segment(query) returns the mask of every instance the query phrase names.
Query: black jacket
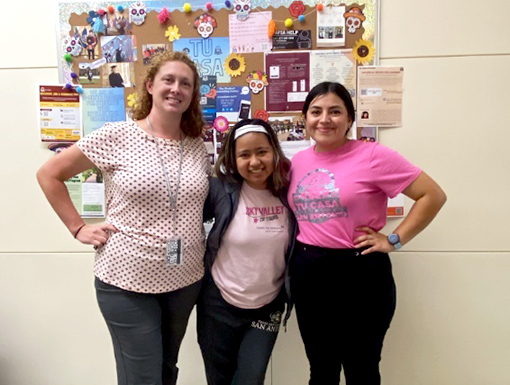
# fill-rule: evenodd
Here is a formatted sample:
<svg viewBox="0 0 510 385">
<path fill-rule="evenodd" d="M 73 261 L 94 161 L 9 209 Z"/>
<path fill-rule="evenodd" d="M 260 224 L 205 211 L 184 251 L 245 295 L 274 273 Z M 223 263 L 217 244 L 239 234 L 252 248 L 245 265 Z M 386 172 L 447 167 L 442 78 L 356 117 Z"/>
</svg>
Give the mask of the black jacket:
<svg viewBox="0 0 510 385">
<path fill-rule="evenodd" d="M 207 240 L 207 247 L 205 257 L 205 265 L 206 271 L 210 272 L 220 246 L 221 240 L 231 221 L 237 209 L 241 189 L 241 185 L 224 182 L 215 177 L 210 179 L 209 193 L 205 204 L 204 213 L 204 221 L 214 219 L 215 221 L 213 226 L 209 233 Z M 287 200 L 287 190 L 285 189 L 279 196 L 282 203 L 287 209 L 289 217 L 289 246 L 285 257 L 286 261 L 285 278 L 284 282 L 287 300 L 287 310 L 283 325 L 285 327 L 293 306 L 291 299 L 290 286 L 289 262 L 294 248 L 297 231 L 297 222 Z"/>
</svg>

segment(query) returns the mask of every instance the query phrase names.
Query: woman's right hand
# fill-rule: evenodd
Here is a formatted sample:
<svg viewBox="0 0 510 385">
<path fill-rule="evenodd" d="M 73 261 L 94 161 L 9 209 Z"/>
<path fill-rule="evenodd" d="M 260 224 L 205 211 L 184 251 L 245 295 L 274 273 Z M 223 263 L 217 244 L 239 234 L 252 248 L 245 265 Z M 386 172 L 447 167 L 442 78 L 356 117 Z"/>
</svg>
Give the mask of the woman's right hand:
<svg viewBox="0 0 510 385">
<path fill-rule="evenodd" d="M 93 245 L 96 249 L 103 246 L 107 241 L 111 233 L 115 233 L 119 230 L 114 226 L 110 224 L 102 224 L 100 225 L 86 225 L 81 228 L 78 233 L 76 237 L 81 243 Z"/>
</svg>

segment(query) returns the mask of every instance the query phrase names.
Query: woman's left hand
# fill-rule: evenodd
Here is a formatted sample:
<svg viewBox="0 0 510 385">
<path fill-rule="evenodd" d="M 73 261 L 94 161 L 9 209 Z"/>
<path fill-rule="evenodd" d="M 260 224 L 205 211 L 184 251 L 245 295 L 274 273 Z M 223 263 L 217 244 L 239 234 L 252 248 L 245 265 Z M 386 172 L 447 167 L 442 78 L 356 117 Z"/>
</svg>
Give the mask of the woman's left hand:
<svg viewBox="0 0 510 385">
<path fill-rule="evenodd" d="M 362 227 L 356 228 L 356 231 L 367 233 L 359 237 L 354 240 L 355 248 L 367 248 L 360 253 L 363 255 L 374 252 L 380 252 L 387 253 L 395 250 L 394 246 L 389 243 L 386 235 L 380 233 L 375 231 L 369 227 Z"/>
</svg>

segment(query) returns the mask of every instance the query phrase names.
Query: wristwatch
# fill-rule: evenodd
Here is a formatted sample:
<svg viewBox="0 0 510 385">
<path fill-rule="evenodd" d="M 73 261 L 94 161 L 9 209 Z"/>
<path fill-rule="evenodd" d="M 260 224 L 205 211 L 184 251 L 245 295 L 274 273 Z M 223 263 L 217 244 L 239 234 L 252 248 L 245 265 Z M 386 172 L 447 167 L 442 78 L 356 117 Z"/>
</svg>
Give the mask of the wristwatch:
<svg viewBox="0 0 510 385">
<path fill-rule="evenodd" d="M 392 245 L 393 245 L 396 250 L 398 250 L 402 248 L 402 244 L 400 243 L 400 239 L 398 235 L 394 233 L 392 233 L 387 236 L 387 238 L 388 242 Z"/>
</svg>

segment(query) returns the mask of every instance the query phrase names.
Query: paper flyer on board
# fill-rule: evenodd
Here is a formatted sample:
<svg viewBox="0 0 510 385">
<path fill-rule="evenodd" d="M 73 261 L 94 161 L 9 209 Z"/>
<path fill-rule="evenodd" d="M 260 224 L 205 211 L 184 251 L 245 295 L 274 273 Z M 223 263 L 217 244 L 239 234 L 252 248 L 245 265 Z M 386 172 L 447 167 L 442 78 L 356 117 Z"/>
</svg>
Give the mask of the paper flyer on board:
<svg viewBox="0 0 510 385">
<path fill-rule="evenodd" d="M 403 194 L 399 194 L 394 198 L 388 198 L 387 215 L 389 217 L 401 217 L 405 215 L 404 195 Z"/>
<path fill-rule="evenodd" d="M 248 86 L 229 86 L 227 87 L 217 87 L 216 100 L 216 112 L 217 116 L 223 116 L 230 122 L 236 122 L 242 119 L 246 119 L 251 117 L 251 94 Z"/>
<path fill-rule="evenodd" d="M 205 124 L 204 137 L 204 141 L 211 165 L 214 164 L 215 160 L 214 139 L 214 130 L 213 126 L 216 115 L 217 77 L 215 76 L 204 76 L 200 78 L 200 105 L 202 109 L 206 126 Z"/>
<path fill-rule="evenodd" d="M 276 30 L 272 38 L 273 50 L 280 50 L 284 49 L 291 50 L 296 50 L 298 49 L 303 50 L 312 48 L 312 34 L 311 30 L 296 30 L 293 29 L 289 30 Z"/>
<path fill-rule="evenodd" d="M 272 17 L 272 12 L 252 12 L 248 18 L 243 21 L 239 20 L 236 14 L 229 15 L 230 52 L 239 53 L 266 52 L 272 50 L 272 40 L 268 35 L 268 25 Z"/>
<path fill-rule="evenodd" d="M 101 218 L 105 217 L 105 189 L 101 174 L 98 169 L 90 169 L 69 179 L 65 183 L 69 192 L 72 201 L 76 209 L 81 216 L 85 218 Z"/>
<path fill-rule="evenodd" d="M 173 42 L 173 51 L 185 51 L 195 63 L 197 67 L 200 77 L 205 76 L 217 76 L 217 83 L 231 83 L 231 76 L 226 72 L 223 65 L 229 54 L 230 46 L 229 37 L 213 37 L 205 38 L 199 37 L 197 38 L 181 38 Z"/>
<path fill-rule="evenodd" d="M 292 52 L 271 53 L 265 55 L 265 69 L 269 77 L 270 86 L 266 88 L 266 110 L 272 112 L 301 111 L 305 99 L 310 89 L 310 55 L 308 51 L 304 52 L 294 51 Z"/>
<path fill-rule="evenodd" d="M 345 11 L 345 6 L 325 6 L 321 12 L 317 12 L 317 47 L 341 47 L 345 46 L 345 19 L 344 15 Z"/>
<path fill-rule="evenodd" d="M 306 140 L 306 132 L 304 120 L 302 116 L 270 116 L 268 122 L 276 133 L 281 146 L 282 150 L 287 158 L 290 159 L 298 152 L 307 148 L 310 147 L 310 140 Z"/>
<path fill-rule="evenodd" d="M 344 50 L 318 50 L 310 52 L 310 89 L 322 82 L 326 81 L 337 82 L 343 85 L 349 92 L 352 98 L 355 109 L 356 107 L 356 64 L 351 48 Z"/>
<path fill-rule="evenodd" d="M 403 81 L 404 67 L 380 67 L 368 66 L 358 68 L 358 95 L 357 118 L 358 126 L 398 127 L 402 125 L 402 111 Z"/>
<path fill-rule="evenodd" d="M 81 139 L 81 123 L 80 94 L 73 89 L 69 90 L 64 85 L 39 85 L 39 125 L 40 137 L 42 141 L 61 142 L 72 142 Z"/>
<path fill-rule="evenodd" d="M 119 87 L 117 88 L 87 88 L 83 90 L 83 130 L 84 136 L 101 127 L 108 122 L 126 121 L 126 112 L 124 100 L 124 88 Z"/>
</svg>

